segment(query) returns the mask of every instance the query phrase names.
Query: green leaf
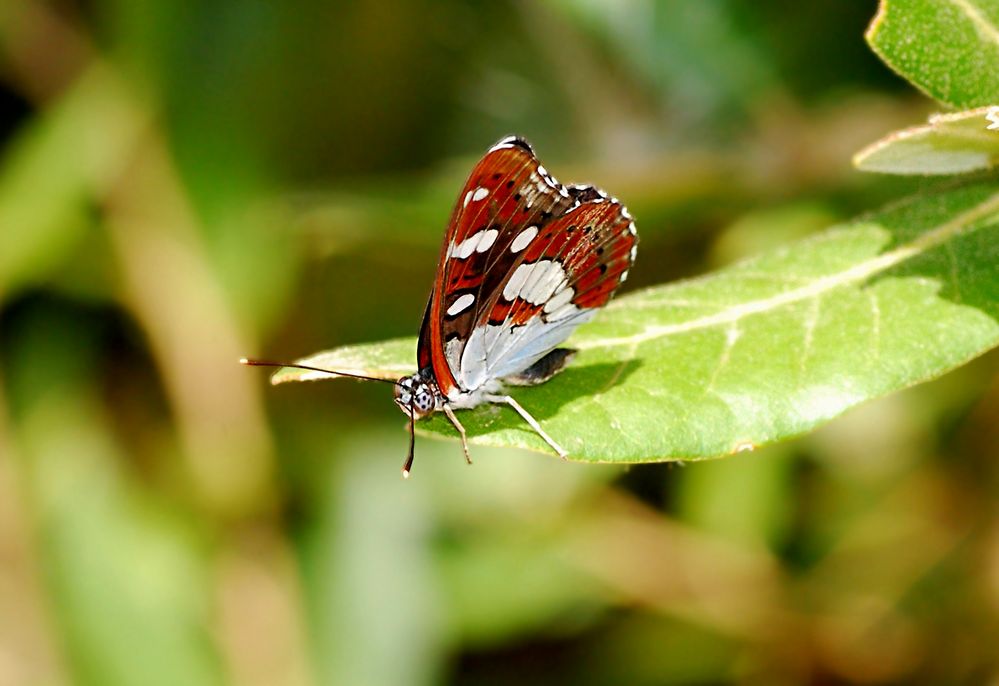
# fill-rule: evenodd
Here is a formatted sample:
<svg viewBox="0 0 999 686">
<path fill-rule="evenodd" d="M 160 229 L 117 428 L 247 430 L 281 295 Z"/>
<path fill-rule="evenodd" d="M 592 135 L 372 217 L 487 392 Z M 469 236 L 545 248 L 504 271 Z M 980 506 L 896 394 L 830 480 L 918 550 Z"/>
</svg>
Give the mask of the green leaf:
<svg viewBox="0 0 999 686">
<path fill-rule="evenodd" d="M 957 113 L 931 116 L 928 124 L 895 132 L 870 145 L 855 156 L 854 165 L 864 171 L 898 174 L 951 174 L 978 171 L 995 166 L 999 159 L 999 131 L 996 123 L 999 119 L 999 108 L 984 107 Z"/>
<path fill-rule="evenodd" d="M 629 462 L 706 458 L 736 452 L 804 433 L 860 403 L 937 376 L 999 345 L 999 196 L 994 183 L 979 182 L 917 197 L 808 239 L 698 279 L 647 289 L 615 300 L 569 342 L 581 351 L 569 368 L 545 384 L 513 393 L 575 460 Z M 333 350 L 304 362 L 392 376 L 413 369 L 415 344 L 411 339 Z M 543 442 L 509 409 L 485 405 L 460 415 L 472 442 L 547 450 Z M 418 424 L 425 432 L 455 436 L 445 418 L 435 416 Z M 294 371 L 281 370 L 275 381 L 310 378 Z"/>
<path fill-rule="evenodd" d="M 999 103 L 999 0 L 881 0 L 878 12 L 868 29 L 866 36 L 871 48 L 894 70 L 938 101 L 959 108 L 970 108 Z"/>
<path fill-rule="evenodd" d="M 399 339 L 376 344 L 349 345 L 297 360 L 298 364 L 353 374 L 358 374 L 393 380 L 412 373 L 416 352 L 416 340 L 406 339 Z M 333 378 L 334 375 L 323 374 L 284 366 L 272 375 L 271 380 L 274 385 L 290 381 L 303 381 Z"/>
</svg>

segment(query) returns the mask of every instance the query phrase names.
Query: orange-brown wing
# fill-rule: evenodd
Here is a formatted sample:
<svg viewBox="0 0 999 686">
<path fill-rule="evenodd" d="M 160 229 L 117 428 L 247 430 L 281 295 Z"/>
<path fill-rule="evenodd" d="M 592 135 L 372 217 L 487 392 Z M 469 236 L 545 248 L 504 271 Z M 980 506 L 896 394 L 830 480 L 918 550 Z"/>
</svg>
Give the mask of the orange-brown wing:
<svg viewBox="0 0 999 686">
<path fill-rule="evenodd" d="M 457 200 L 442 245 L 433 289 L 421 329 L 418 348 L 418 362 L 421 369 L 431 366 L 438 386 L 445 395 L 464 388 L 458 381 L 460 354 L 485 306 L 518 262 L 523 248 L 517 249 L 533 231 L 538 231 L 579 203 L 566 188 L 553 179 L 540 164 L 529 144 L 520 138 L 508 137 L 495 144 L 474 167 Z"/>
<path fill-rule="evenodd" d="M 637 234 L 634 223 L 622 204 L 591 187 L 569 187 L 569 194 L 578 204 L 539 228 L 523 239 L 514 264 L 506 271 L 501 282 L 489 290 L 488 299 L 483 302 L 470 336 L 461 351 L 456 380 L 463 388 L 477 388 L 491 380 L 519 374 L 542 358 L 567 339 L 574 329 L 592 317 L 609 299 L 626 278 L 637 253 Z"/>
</svg>

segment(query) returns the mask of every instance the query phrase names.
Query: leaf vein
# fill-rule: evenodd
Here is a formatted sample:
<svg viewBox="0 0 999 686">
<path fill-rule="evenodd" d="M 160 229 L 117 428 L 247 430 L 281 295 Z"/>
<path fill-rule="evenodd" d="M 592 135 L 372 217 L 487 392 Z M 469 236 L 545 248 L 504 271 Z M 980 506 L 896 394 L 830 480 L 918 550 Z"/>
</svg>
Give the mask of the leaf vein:
<svg viewBox="0 0 999 686">
<path fill-rule="evenodd" d="M 704 395 L 714 392 L 716 382 L 722 372 L 726 367 L 730 361 L 732 349 L 741 335 L 737 320 L 730 323 L 726 333 L 726 338 L 724 348 L 704 390 Z"/>
<path fill-rule="evenodd" d="M 622 336 L 579 340 L 573 345 L 581 349 L 603 348 L 639 344 L 662 338 L 738 321 L 752 315 L 764 313 L 795 303 L 811 299 L 838 288 L 859 283 L 942 244 L 975 222 L 999 210 L 999 194 L 994 194 L 970 209 L 924 233 L 907 243 L 839 272 L 821 277 L 804 286 L 779 293 L 770 297 L 734 305 L 713 314 L 678 323 L 648 326 L 638 333 Z"/>
<path fill-rule="evenodd" d="M 810 306 L 805 314 L 803 348 L 802 353 L 799 359 L 799 373 L 802 380 L 806 377 L 807 362 L 812 352 L 814 341 L 814 335 L 819 319 L 821 298 L 817 297 L 811 300 Z"/>
<path fill-rule="evenodd" d="M 881 348 L 880 333 L 881 313 L 877 295 L 871 291 L 867 290 L 867 296 L 871 307 L 872 321 L 871 341 L 872 355 L 875 361 L 880 360 Z"/>
</svg>

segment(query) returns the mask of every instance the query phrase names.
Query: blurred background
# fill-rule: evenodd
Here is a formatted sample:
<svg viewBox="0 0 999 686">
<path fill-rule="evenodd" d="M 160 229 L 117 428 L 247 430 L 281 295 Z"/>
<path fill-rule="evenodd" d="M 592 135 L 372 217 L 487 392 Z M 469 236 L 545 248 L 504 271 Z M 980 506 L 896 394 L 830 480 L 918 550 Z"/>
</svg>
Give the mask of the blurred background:
<svg viewBox="0 0 999 686">
<path fill-rule="evenodd" d="M 999 684 L 998 357 L 992 353 L 941 379 L 865 406 L 798 440 L 718 461 L 626 467 L 580 465 L 511 450 L 474 448 L 475 466 L 464 466 L 458 443 L 420 439 L 413 479 L 398 476 L 408 438 L 386 387 L 346 382 L 268 387 L 265 371 L 238 367 L 241 355 L 293 358 L 342 344 L 417 334 L 446 219 L 469 166 L 496 140 L 511 132 L 526 136 L 560 180 L 597 183 L 629 204 L 644 243 L 628 289 L 696 275 L 858 214 L 926 184 L 858 174 L 848 165 L 851 153 L 890 130 L 921 121 L 934 105 L 882 66 L 861 38 L 876 2 L 582 0 L 279 2 L 260 0 L 2 0 L 0 18 L 0 684 L 380 685 L 385 684 Z"/>
</svg>

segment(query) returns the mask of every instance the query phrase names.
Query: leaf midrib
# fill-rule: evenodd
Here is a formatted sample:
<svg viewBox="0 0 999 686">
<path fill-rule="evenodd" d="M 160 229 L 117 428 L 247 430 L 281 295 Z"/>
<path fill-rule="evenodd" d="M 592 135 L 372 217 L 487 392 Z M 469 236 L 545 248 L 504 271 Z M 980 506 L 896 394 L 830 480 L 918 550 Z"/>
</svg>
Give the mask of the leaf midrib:
<svg viewBox="0 0 999 686">
<path fill-rule="evenodd" d="M 734 305 L 713 314 L 674 324 L 646 327 L 643 331 L 626 336 L 581 340 L 573 342 L 574 347 L 581 349 L 608 348 L 622 346 L 633 347 L 657 339 L 707 328 L 735 323 L 749 316 L 775 310 L 785 306 L 816 298 L 832 290 L 863 281 L 940 245 L 975 222 L 999 210 L 999 192 L 968 210 L 924 233 L 907 243 L 837 273 L 821 277 L 801 287 L 785 291 L 771 297 Z M 629 298 L 623 298 L 614 304 L 626 308 Z M 640 292 L 632 297 L 641 297 Z"/>
</svg>

